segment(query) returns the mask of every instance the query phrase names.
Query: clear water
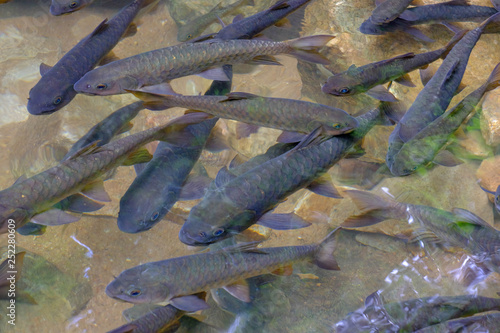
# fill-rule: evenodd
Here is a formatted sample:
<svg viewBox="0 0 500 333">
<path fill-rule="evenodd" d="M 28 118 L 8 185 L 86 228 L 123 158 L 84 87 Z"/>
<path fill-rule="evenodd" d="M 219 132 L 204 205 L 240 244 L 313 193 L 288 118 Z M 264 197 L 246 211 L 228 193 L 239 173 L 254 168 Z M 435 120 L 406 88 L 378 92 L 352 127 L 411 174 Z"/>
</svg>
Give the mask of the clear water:
<svg viewBox="0 0 500 333">
<path fill-rule="evenodd" d="M 120 167 L 114 177 L 104 184 L 113 201 L 91 216 L 84 216 L 79 222 L 65 226 L 49 228 L 44 235 L 37 237 L 16 236 L 17 246 L 28 251 L 19 287 L 30 293 L 38 304 L 17 303 L 16 327 L 6 323 L 6 302 L 0 300 L 0 332 L 104 332 L 125 323 L 121 313 L 131 305 L 113 300 L 104 293 L 105 286 L 123 270 L 143 263 L 194 253 L 177 239 L 183 218 L 196 202 L 179 202 L 165 220 L 150 231 L 138 234 L 126 234 L 118 230 L 116 222 L 120 198 L 136 175 L 131 167 Z M 464 252 L 429 249 L 424 256 L 411 250 L 398 238 L 387 236 L 370 237 L 354 231 L 342 233 L 335 254 L 342 271 L 325 271 L 307 264 L 297 266 L 293 276 L 278 277 L 271 283 L 262 299 L 248 310 L 253 326 L 221 310 L 210 300 L 212 307 L 203 313 L 206 322 L 221 328 L 240 327 L 242 332 L 331 332 L 332 325 L 362 306 L 366 296 L 380 289 L 384 301 L 396 301 L 425 296 L 474 294 L 495 297 L 500 287 L 498 274 L 494 273 L 474 288 L 468 288 L 455 279 L 455 272 L 465 260 Z M 126 1 L 97 1 L 94 5 L 70 15 L 54 17 L 48 13 L 49 2 L 37 0 L 14 0 L 0 7 L 0 188 L 8 188 L 22 173 L 30 176 L 53 166 L 71 145 L 97 122 L 116 109 L 135 100 L 129 95 L 97 97 L 79 95 L 65 108 L 50 116 L 30 116 L 26 109 L 27 94 L 39 78 L 38 67 L 41 62 L 51 65 L 104 19 L 113 15 Z M 307 7 L 302 24 L 269 31 L 269 37 L 278 39 L 332 32 L 338 36 L 324 53 L 333 61 L 328 69 L 334 72 L 344 70 L 353 63 L 361 65 L 408 52 L 425 52 L 442 46 L 452 35 L 442 26 L 422 27 L 437 43 L 425 44 L 403 35 L 377 36 L 363 35 L 356 29 L 374 8 L 371 0 L 341 1 L 315 0 Z M 475 159 L 453 168 L 435 167 L 424 173 L 405 177 L 384 178 L 372 191 L 381 195 L 383 187 L 403 201 L 428 205 L 448 210 L 454 207 L 466 208 L 494 225 L 493 208 L 486 195 L 476 183 L 476 173 L 482 159 Z M 299 98 L 339 107 L 354 115 L 376 106 L 376 101 L 366 96 L 339 98 L 322 94 L 318 86 L 328 78 L 325 70 L 315 65 L 299 63 L 293 58 L 282 56 L 283 66 L 260 66 L 248 73 L 235 75 L 232 89 L 272 97 Z M 301 245 L 317 242 L 357 210 L 349 199 L 338 200 L 321 197 L 301 190 L 278 207 L 277 212 L 294 212 L 313 223 L 309 228 L 292 231 L 265 231 L 268 239 L 263 246 Z M 113 52 L 120 58 L 158 48 L 176 44 L 177 24 L 208 11 L 218 0 L 160 2 L 158 9 L 139 19 L 139 33 L 120 42 Z M 483 83 L 498 60 L 498 35 L 482 36 L 473 52 L 463 81 L 469 86 L 452 101 L 451 105 Z M 248 158 L 263 152 L 275 141 L 278 131 L 263 129 L 248 139 L 236 140 L 233 121 L 220 125 L 235 151 Z M 375 127 L 364 141 L 365 161 L 382 163 L 387 149 L 387 139 L 393 127 Z M 133 133 L 160 124 L 183 112 L 179 109 L 157 113 L 143 110 L 134 121 Z M 174 90 L 184 94 L 204 93 L 211 81 L 192 76 L 172 81 Z M 212 176 L 235 155 L 227 151 L 219 154 L 203 153 L 202 162 Z M 394 83 L 393 93 L 409 106 L 421 88 L 417 73 L 410 74 L 417 87 L 411 89 Z M 367 229 L 393 236 L 408 228 L 407 221 L 388 221 Z M 493 151 L 474 142 L 465 147 L 483 159 Z M 256 7 L 242 7 L 242 13 L 249 15 L 268 7 L 273 1 L 256 1 Z M 494 114 L 496 95 L 492 91 L 485 101 Z M 495 126 L 483 130 L 483 136 L 495 144 L 491 134 Z M 370 180 L 373 172 L 366 171 L 361 178 Z M 357 187 L 362 181 L 358 179 L 345 185 Z M 4 234 L 0 239 L 0 247 L 8 243 Z M 217 23 L 210 26 L 207 31 L 216 31 L 219 27 Z M 489 1 L 472 1 L 489 7 Z M 338 177 L 338 165 L 330 171 Z M 500 171 L 494 169 L 486 173 L 491 176 Z"/>
</svg>

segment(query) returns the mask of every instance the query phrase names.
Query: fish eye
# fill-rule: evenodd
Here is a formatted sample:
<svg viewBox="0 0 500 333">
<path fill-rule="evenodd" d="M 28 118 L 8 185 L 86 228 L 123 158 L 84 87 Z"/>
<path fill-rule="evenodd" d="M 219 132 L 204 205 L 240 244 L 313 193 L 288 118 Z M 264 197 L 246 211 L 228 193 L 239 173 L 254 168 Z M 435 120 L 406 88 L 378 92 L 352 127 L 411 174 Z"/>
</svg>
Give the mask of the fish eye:
<svg viewBox="0 0 500 333">
<path fill-rule="evenodd" d="M 205 232 L 200 232 L 199 235 L 200 237 L 205 238 L 207 237 L 205 236 L 207 236 Z"/>
<path fill-rule="evenodd" d="M 338 91 L 342 94 L 345 94 L 349 92 L 350 91 L 349 88 L 345 87 L 341 89 Z"/>
<path fill-rule="evenodd" d="M 129 291 L 128 292 L 129 295 L 132 296 L 136 297 L 137 296 L 141 295 L 141 291 L 142 290 L 135 288 Z"/>
<path fill-rule="evenodd" d="M 188 34 L 187 37 L 189 39 L 191 39 L 193 37 L 192 34 Z"/>
<path fill-rule="evenodd" d="M 338 124 L 336 124 L 332 127 L 335 129 L 340 129 L 341 127 L 341 125 L 337 123 Z"/>
<path fill-rule="evenodd" d="M 61 103 L 62 102 L 62 98 L 63 97 L 59 96 L 55 98 L 53 102 L 54 105 L 57 105 Z"/>
<path fill-rule="evenodd" d="M 78 6 L 78 2 L 74 1 L 70 3 L 69 6 L 69 7 L 73 9 L 77 7 Z"/>
<path fill-rule="evenodd" d="M 223 234 L 224 230 L 223 228 L 219 228 L 213 231 L 213 233 L 214 236 L 221 236 L 219 235 Z"/>
<path fill-rule="evenodd" d="M 154 213 L 151 217 L 150 220 L 153 221 L 157 220 L 159 217 L 159 212 Z"/>
<path fill-rule="evenodd" d="M 107 87 L 107 84 L 102 83 L 97 85 L 96 84 L 96 89 L 100 90 L 104 90 L 107 89 L 108 85 Z"/>
</svg>

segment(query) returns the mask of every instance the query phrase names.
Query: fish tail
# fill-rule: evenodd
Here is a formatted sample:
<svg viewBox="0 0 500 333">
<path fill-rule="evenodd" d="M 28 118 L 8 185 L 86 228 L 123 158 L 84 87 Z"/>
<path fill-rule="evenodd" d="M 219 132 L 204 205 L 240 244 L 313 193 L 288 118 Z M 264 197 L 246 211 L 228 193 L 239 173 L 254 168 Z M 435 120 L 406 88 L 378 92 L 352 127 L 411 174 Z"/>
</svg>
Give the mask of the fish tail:
<svg viewBox="0 0 500 333">
<path fill-rule="evenodd" d="M 469 30 L 460 30 L 462 31 L 457 32 L 454 36 L 443 49 L 444 50 L 441 56 L 442 59 L 446 58 L 446 57 L 453 48 L 465 35 L 468 31 Z"/>
<path fill-rule="evenodd" d="M 351 228 L 369 226 L 378 223 L 387 219 L 403 219 L 407 217 L 404 209 L 402 209 L 405 205 L 394 200 L 386 197 L 383 198 L 368 192 L 353 190 L 349 190 L 344 192 L 353 200 L 356 205 L 362 212 L 360 215 L 352 216 L 345 220 L 341 225 L 343 227 L 347 227 Z"/>
<path fill-rule="evenodd" d="M 297 58 L 310 62 L 326 65 L 330 63 L 328 59 L 318 53 L 318 50 L 327 44 L 331 40 L 336 37 L 332 35 L 316 35 L 314 36 L 308 36 L 290 40 L 286 43 L 293 49 L 289 54 Z"/>
<path fill-rule="evenodd" d="M 167 124 L 159 128 L 158 136 L 158 140 L 167 142 L 181 147 L 190 144 L 194 138 L 192 133 L 189 131 L 188 126 L 199 123 L 205 120 L 213 117 L 214 116 L 201 112 L 197 112 L 193 113 L 189 113 L 179 117 L 171 121 Z"/>
<path fill-rule="evenodd" d="M 500 86 L 500 63 L 498 63 L 493 70 L 489 77 L 487 81 L 487 84 L 485 92 L 486 92 L 490 91 Z"/>
<path fill-rule="evenodd" d="M 500 12 L 493 15 L 480 24 L 479 28 L 482 30 L 486 29 L 486 27 L 493 23 L 493 25 L 487 28 L 493 30 L 496 32 L 500 27 Z"/>
<path fill-rule="evenodd" d="M 340 270 L 340 269 L 333 255 L 336 247 L 336 240 L 337 236 L 341 229 L 342 228 L 338 227 L 327 235 L 323 240 L 319 243 L 317 252 L 315 254 L 314 258 L 314 262 L 318 267 L 329 270 Z"/>
</svg>

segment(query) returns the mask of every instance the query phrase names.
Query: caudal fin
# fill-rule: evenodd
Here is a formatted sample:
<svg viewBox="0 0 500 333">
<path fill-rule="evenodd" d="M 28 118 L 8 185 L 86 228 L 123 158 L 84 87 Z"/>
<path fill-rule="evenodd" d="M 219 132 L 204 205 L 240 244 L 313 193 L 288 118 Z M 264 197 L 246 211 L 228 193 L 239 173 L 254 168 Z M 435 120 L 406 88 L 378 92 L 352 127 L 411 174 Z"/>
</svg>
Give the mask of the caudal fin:
<svg viewBox="0 0 500 333">
<path fill-rule="evenodd" d="M 486 88 L 485 92 L 491 91 L 499 86 L 500 86 L 500 63 L 498 63 L 493 70 L 488 79 Z"/>
<path fill-rule="evenodd" d="M 327 44 L 331 40 L 336 37 L 332 35 L 316 35 L 314 36 L 310 36 L 289 40 L 288 43 L 294 50 L 289 53 L 299 59 L 301 59 L 310 62 L 326 65 L 330 63 L 330 60 L 323 56 L 318 53 L 318 50 Z"/>
<path fill-rule="evenodd" d="M 320 243 L 318 246 L 318 250 L 315 255 L 314 262 L 318 267 L 329 270 L 340 270 L 340 269 L 333 255 L 336 247 L 336 238 L 341 230 L 340 226 L 327 235 Z"/>
<path fill-rule="evenodd" d="M 368 192 L 352 190 L 344 192 L 353 200 L 356 205 L 363 212 L 359 215 L 350 217 L 341 224 L 342 227 L 352 228 L 369 226 L 391 218 L 400 219 L 406 218 L 405 210 L 399 209 L 401 204 L 389 198 L 383 198 Z"/>
</svg>

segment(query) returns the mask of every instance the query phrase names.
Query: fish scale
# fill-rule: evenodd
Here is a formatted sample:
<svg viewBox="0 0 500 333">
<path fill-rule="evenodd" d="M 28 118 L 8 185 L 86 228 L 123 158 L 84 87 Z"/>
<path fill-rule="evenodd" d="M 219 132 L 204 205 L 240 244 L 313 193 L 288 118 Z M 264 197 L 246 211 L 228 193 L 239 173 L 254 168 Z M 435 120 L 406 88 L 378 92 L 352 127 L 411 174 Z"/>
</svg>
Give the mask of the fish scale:
<svg viewBox="0 0 500 333">
<path fill-rule="evenodd" d="M 323 243 L 311 245 L 265 248 L 254 250 L 248 250 L 224 249 L 217 251 L 175 258 L 143 264 L 124 271 L 112 282 L 105 288 L 108 296 L 134 303 L 150 302 L 151 303 L 167 301 L 180 296 L 195 294 L 206 290 L 230 285 L 241 280 L 274 271 L 286 265 L 305 260 L 313 259 L 322 247 Z M 142 295 L 135 297 L 130 296 L 126 293 L 131 287 L 141 291 Z M 334 236 L 332 232 L 324 241 L 331 242 Z"/>
<path fill-rule="evenodd" d="M 156 140 L 164 140 L 165 135 L 161 132 L 168 129 L 175 121 L 164 125 L 146 130 L 112 142 L 99 148 L 93 152 L 81 155 L 60 163 L 59 165 L 42 172 L 28 179 L 17 182 L 10 187 L 0 192 L 2 199 L 0 203 L 0 232 L 5 232 L 8 218 L 13 218 L 16 222 L 16 229 L 24 225 L 35 215 L 51 208 L 54 204 L 71 195 L 78 193 L 88 184 L 98 179 L 107 172 L 120 165 L 127 159 L 128 155 L 147 143 Z M 189 115 L 188 119 L 195 122 L 205 119 L 199 115 Z M 19 213 L 19 209 L 24 210 Z"/>
<path fill-rule="evenodd" d="M 268 161 L 231 180 L 220 187 L 208 191 L 200 203 L 192 208 L 188 217 L 179 234 L 180 240 L 185 243 L 191 245 L 209 244 L 228 237 L 247 228 L 256 223 L 266 213 L 271 210 L 290 195 L 300 189 L 309 185 L 346 154 L 348 149 L 361 139 L 380 119 L 381 110 L 375 109 L 357 118 L 360 125 L 352 133 L 337 136 L 318 144 L 313 144 L 299 149 L 295 149 Z M 219 235 L 214 235 L 212 231 L 221 229 L 225 232 Z M 258 175 L 260 181 L 255 181 Z"/>
<path fill-rule="evenodd" d="M 185 43 L 143 53 L 127 58 L 115 61 L 95 69 L 84 75 L 74 86 L 76 91 L 89 94 L 105 95 L 125 93 L 125 90 L 136 90 L 144 87 L 158 85 L 179 77 L 200 73 L 209 69 L 227 64 L 247 62 L 258 56 L 268 56 L 286 53 L 294 53 L 297 48 L 306 53 L 312 48 L 320 48 L 316 46 L 303 46 L 301 42 L 305 40 L 313 41 L 322 45 L 326 44 L 334 36 L 308 36 L 300 39 L 280 42 L 257 40 L 244 40 L 212 41 L 201 43 Z M 326 58 L 314 61 L 327 63 Z"/>
</svg>

